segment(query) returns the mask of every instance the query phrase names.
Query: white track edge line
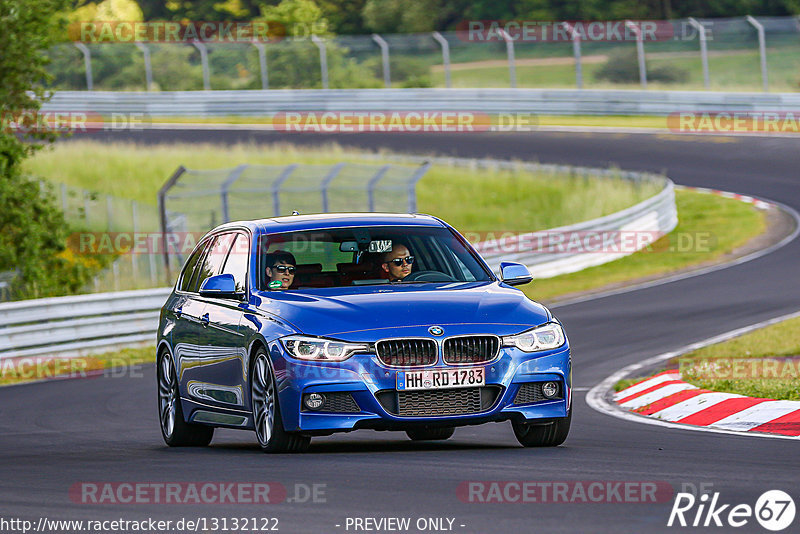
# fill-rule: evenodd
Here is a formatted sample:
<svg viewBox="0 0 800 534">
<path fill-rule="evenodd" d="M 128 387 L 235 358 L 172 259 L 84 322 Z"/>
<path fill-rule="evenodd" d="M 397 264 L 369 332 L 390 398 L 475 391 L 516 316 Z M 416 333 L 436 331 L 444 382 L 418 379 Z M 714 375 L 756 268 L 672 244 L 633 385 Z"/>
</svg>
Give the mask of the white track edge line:
<svg viewBox="0 0 800 534">
<path fill-rule="evenodd" d="M 778 434 L 772 434 L 716 429 L 712 427 L 696 426 L 671 422 L 655 419 L 648 416 L 636 414 L 623 409 L 606 399 L 606 393 L 611 390 L 614 384 L 637 370 L 668 360 L 672 358 L 707 346 L 725 341 L 764 327 L 795 318 L 800 317 L 800 310 L 791 313 L 740 328 L 688 345 L 676 350 L 661 354 L 627 366 L 611 375 L 593 387 L 586 395 L 586 403 L 593 409 L 601 413 L 622 419 L 652 425 L 686 430 L 776 439 L 793 440 L 797 441 L 800 437 L 787 436 Z"/>
</svg>

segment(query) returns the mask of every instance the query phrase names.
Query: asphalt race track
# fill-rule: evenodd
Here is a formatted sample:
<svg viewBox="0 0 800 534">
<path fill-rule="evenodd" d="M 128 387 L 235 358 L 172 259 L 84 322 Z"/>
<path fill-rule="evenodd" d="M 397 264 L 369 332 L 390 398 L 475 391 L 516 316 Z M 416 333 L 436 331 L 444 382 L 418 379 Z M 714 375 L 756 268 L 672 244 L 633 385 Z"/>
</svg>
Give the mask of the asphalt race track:
<svg viewBox="0 0 800 534">
<path fill-rule="evenodd" d="M 460 428 L 447 443 L 415 444 L 399 433 L 363 431 L 313 440 L 309 454 L 270 456 L 259 453 L 253 433 L 219 431 L 208 449 L 168 449 L 161 440 L 156 411 L 155 371 L 151 366 L 119 378 L 85 379 L 0 388 L 1 515 L 34 519 L 97 519 L 278 517 L 280 532 L 344 533 L 347 517 L 411 517 L 454 517 L 453 531 L 467 533 L 646 532 L 674 531 L 666 526 L 675 493 L 655 503 L 481 503 L 461 501 L 457 488 L 464 481 L 664 481 L 680 492 L 682 485 L 701 486 L 720 493 L 719 503 L 754 505 L 761 492 L 780 488 L 797 498 L 800 485 L 800 445 L 797 441 L 677 430 L 625 421 L 595 412 L 584 401 L 586 390 L 623 366 L 718 334 L 800 309 L 800 240 L 756 260 L 707 274 L 645 289 L 554 308 L 572 340 L 576 387 L 572 432 L 564 446 L 543 450 L 519 448 L 508 423 Z M 747 137 L 662 136 L 647 134 L 580 134 L 541 132 L 521 134 L 354 134 L 335 136 L 259 132 L 159 131 L 105 134 L 104 140 L 252 142 L 288 141 L 309 144 L 331 141 L 357 146 L 470 157 L 497 157 L 598 166 L 616 164 L 625 169 L 665 171 L 676 183 L 717 188 L 774 199 L 800 210 L 799 141 L 787 138 Z M 289 501 L 267 505 L 235 504 L 85 504 L 69 499 L 72 484 L 88 481 L 133 482 L 278 482 L 287 488 Z M 324 494 L 314 502 L 291 502 L 297 484 L 324 484 Z M 753 518 L 739 532 L 764 531 Z M 788 532 L 797 530 L 798 518 Z"/>
</svg>

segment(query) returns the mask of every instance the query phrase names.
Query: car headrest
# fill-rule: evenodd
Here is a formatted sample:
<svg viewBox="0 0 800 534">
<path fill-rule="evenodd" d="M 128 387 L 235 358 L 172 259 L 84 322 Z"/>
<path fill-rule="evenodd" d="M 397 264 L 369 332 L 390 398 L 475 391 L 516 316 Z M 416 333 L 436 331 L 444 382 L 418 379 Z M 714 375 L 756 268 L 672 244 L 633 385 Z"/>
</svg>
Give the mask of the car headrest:
<svg viewBox="0 0 800 534">
<path fill-rule="evenodd" d="M 322 272 L 322 263 L 314 263 L 312 264 L 300 264 L 296 265 L 296 274 L 306 275 L 307 274 L 314 274 Z"/>
</svg>

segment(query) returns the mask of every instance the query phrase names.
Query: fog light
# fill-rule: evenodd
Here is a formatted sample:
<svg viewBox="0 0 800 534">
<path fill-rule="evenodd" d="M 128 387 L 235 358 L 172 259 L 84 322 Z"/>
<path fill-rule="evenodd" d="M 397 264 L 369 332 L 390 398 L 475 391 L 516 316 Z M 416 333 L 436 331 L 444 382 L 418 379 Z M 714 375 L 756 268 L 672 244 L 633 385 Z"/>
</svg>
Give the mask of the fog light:
<svg viewBox="0 0 800 534">
<path fill-rule="evenodd" d="M 304 400 L 306 407 L 312 410 L 319 409 L 324 404 L 325 400 L 324 395 L 317 393 L 312 393 L 305 395 Z"/>
<path fill-rule="evenodd" d="M 558 384 L 555 382 L 545 382 L 542 386 L 542 393 L 545 398 L 551 398 L 555 397 L 558 393 Z"/>
</svg>

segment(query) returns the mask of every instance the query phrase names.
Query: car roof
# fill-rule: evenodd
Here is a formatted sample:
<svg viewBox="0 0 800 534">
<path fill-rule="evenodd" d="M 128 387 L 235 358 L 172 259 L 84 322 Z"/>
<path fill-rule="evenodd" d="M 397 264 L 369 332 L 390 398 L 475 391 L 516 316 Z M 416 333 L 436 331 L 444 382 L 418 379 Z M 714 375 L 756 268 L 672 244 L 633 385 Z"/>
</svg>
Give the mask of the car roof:
<svg viewBox="0 0 800 534">
<path fill-rule="evenodd" d="M 329 228 L 384 226 L 411 226 L 444 227 L 444 223 L 435 217 L 423 214 L 379 213 L 325 213 L 321 214 L 296 215 L 257 220 L 252 222 L 254 229 L 258 228 L 263 233 L 285 232 Z"/>
</svg>

